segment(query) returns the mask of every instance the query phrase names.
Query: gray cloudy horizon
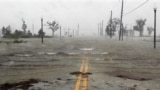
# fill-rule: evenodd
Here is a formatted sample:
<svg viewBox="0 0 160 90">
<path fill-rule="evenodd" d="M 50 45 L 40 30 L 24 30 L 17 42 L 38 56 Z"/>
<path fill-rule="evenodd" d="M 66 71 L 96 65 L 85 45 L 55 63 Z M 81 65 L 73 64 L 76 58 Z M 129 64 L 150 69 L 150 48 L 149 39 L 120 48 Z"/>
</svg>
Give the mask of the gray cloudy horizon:
<svg viewBox="0 0 160 90">
<path fill-rule="evenodd" d="M 80 27 L 80 33 L 82 34 L 87 33 L 85 34 L 96 35 L 98 31 L 99 30 L 97 30 L 99 22 L 104 21 L 104 29 L 110 17 L 110 12 L 112 9 L 113 13 L 113 18 L 119 18 L 120 16 L 121 4 L 121 0 L 0 0 L 0 12 L 1 10 L 0 19 L 0 28 L 3 26 L 11 25 L 11 27 L 13 30 L 17 29 L 21 30 L 22 20 L 21 22 L 22 17 L 26 22 L 28 29 L 32 31 L 32 24 L 34 24 L 34 32 L 37 33 L 40 28 L 40 20 L 43 16 L 45 22 L 55 20 L 62 26 L 63 30 L 68 28 L 76 30 L 79 23 Z M 157 34 L 160 35 L 160 31 L 158 31 L 160 28 L 159 24 L 160 24 L 159 20 L 160 18 L 159 9 L 160 7 L 158 7 L 160 4 L 158 0 L 149 0 L 146 4 L 132 13 L 126 16 L 125 15 L 123 19 L 124 25 L 128 25 L 128 28 L 132 28 L 135 24 L 135 20 L 141 18 L 145 18 L 147 19 L 146 26 L 153 26 L 153 9 L 156 5 L 157 9 Z M 146 1 L 147 0 L 124 0 L 124 14 L 130 11 L 135 8 L 139 5 Z M 47 34 L 51 35 L 51 30 L 47 30 L 49 29 L 45 25 L 44 30 Z"/>
</svg>

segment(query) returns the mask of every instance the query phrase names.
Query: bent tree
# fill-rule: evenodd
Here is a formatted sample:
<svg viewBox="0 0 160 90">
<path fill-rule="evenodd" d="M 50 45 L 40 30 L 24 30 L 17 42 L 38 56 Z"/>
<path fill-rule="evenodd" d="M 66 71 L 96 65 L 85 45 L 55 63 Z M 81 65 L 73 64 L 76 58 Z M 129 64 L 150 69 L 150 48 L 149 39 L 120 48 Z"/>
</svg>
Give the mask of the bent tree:
<svg viewBox="0 0 160 90">
<path fill-rule="evenodd" d="M 117 31 L 120 25 L 120 19 L 118 18 L 113 18 L 112 21 L 110 20 L 107 25 L 105 31 L 108 36 L 110 36 L 110 35 L 114 36 L 116 31 Z"/>
<path fill-rule="evenodd" d="M 49 27 L 50 30 L 51 28 L 52 32 L 52 36 L 54 37 L 55 30 L 56 32 L 59 28 L 59 24 L 55 21 L 51 21 L 53 22 L 47 22 L 47 23 Z"/>
<path fill-rule="evenodd" d="M 152 27 L 147 27 L 148 35 L 151 36 L 151 35 L 154 30 L 154 28 Z"/>
<path fill-rule="evenodd" d="M 135 28 L 133 29 L 139 32 L 139 36 L 142 37 L 143 35 L 144 26 L 146 22 L 146 19 L 137 19 L 136 21 L 136 25 L 132 28 Z"/>
</svg>

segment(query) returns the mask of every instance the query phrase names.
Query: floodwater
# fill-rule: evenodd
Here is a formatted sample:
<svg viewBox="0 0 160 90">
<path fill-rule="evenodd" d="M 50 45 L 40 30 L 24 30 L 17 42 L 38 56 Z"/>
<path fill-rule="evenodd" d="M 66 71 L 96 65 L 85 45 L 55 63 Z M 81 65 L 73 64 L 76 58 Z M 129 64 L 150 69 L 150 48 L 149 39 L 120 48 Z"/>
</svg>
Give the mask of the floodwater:
<svg viewBox="0 0 160 90">
<path fill-rule="evenodd" d="M 152 42 L 145 41 L 141 39 L 137 40 L 130 39 L 128 38 L 121 42 L 115 39 L 112 40 L 104 38 L 98 39 L 88 38 L 87 40 L 83 40 L 83 38 L 77 38 L 73 39 L 67 38 L 62 40 L 54 39 L 45 39 L 44 45 L 40 44 L 39 39 L 28 39 L 28 44 L 24 43 L 14 44 L 9 44 L 1 43 L 0 48 L 0 59 L 1 57 L 0 66 L 0 71 L 4 73 L 0 73 L 1 78 L 0 81 L 0 90 L 6 90 L 10 89 L 17 90 L 75 90 L 79 89 L 98 90 L 107 90 L 105 89 L 114 90 L 159 90 L 160 88 L 159 83 L 160 85 L 159 77 L 160 79 L 160 63 L 159 59 L 160 49 L 160 45 L 157 41 L 157 49 L 153 49 Z M 7 49 L 8 46 L 11 49 Z M 149 40 L 151 39 L 145 38 Z"/>
</svg>

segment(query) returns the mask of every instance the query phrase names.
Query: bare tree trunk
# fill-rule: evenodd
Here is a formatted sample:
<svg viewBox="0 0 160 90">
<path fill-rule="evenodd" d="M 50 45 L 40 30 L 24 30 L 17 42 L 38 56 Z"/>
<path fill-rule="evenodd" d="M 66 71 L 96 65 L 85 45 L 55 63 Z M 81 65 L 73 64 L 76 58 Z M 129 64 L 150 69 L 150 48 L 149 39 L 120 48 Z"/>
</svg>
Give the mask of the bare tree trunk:
<svg viewBox="0 0 160 90">
<path fill-rule="evenodd" d="M 139 34 L 140 37 L 143 37 L 143 31 L 140 31 Z"/>
<path fill-rule="evenodd" d="M 54 31 L 52 31 L 52 36 L 54 39 Z"/>
</svg>

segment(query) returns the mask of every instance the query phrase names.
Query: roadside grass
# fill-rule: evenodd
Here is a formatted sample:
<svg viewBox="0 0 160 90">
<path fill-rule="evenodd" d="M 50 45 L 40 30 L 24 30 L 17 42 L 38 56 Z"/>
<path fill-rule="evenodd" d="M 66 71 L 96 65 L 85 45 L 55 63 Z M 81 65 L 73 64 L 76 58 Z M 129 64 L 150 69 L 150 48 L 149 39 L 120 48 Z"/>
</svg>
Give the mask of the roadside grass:
<svg viewBox="0 0 160 90">
<path fill-rule="evenodd" d="M 13 43 L 27 43 L 29 41 L 26 41 L 18 39 L 13 39 L 15 40 L 1 40 L 0 43 L 4 43 L 8 44 Z"/>
</svg>

